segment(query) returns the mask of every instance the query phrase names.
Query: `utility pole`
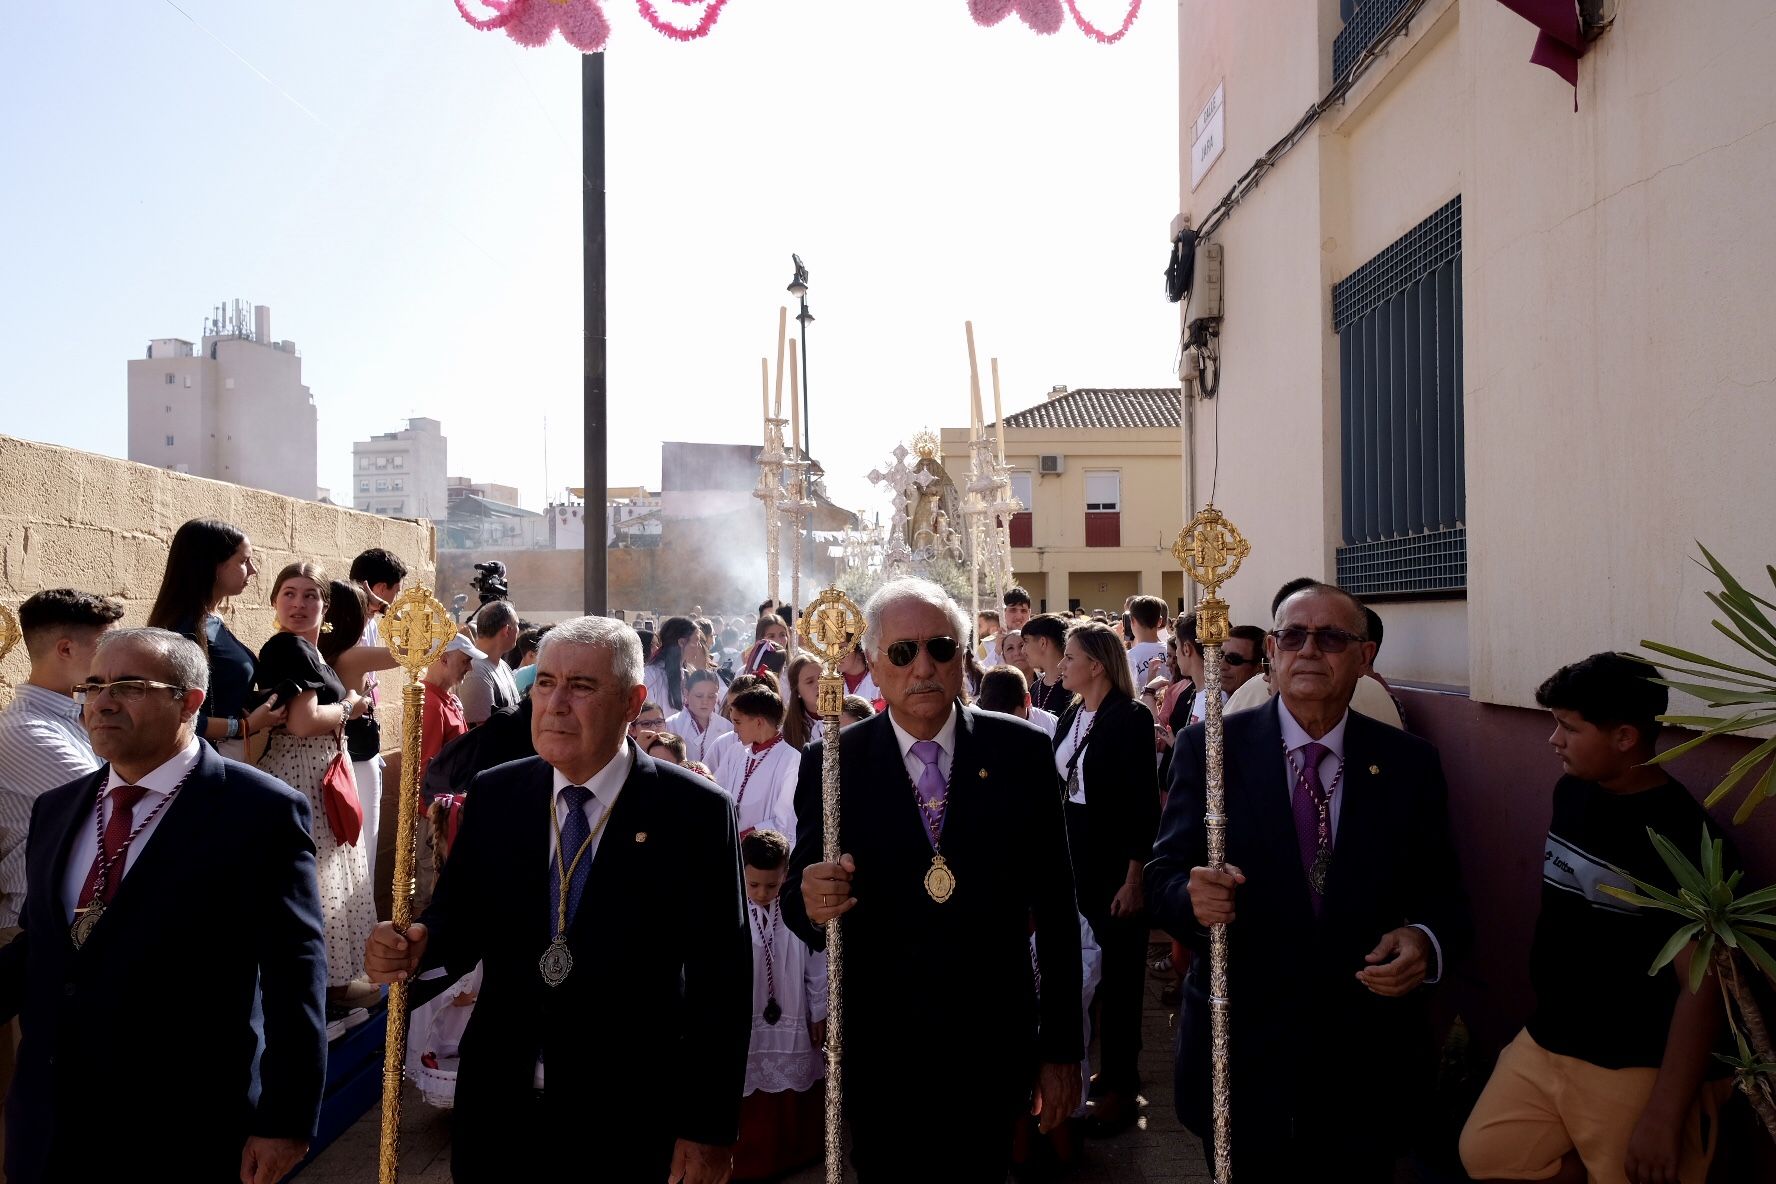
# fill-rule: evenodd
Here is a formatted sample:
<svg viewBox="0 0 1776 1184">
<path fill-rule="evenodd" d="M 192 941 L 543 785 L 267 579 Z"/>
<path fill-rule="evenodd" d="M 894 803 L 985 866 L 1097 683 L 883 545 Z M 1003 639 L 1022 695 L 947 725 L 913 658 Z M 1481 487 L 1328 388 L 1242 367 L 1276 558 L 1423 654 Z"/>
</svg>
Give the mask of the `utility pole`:
<svg viewBox="0 0 1776 1184">
<path fill-rule="evenodd" d="M 582 54 L 583 258 L 583 412 L 584 516 L 583 605 L 585 614 L 604 615 L 607 611 L 607 542 L 608 485 L 607 464 L 607 340 L 605 146 L 605 53 Z"/>
</svg>

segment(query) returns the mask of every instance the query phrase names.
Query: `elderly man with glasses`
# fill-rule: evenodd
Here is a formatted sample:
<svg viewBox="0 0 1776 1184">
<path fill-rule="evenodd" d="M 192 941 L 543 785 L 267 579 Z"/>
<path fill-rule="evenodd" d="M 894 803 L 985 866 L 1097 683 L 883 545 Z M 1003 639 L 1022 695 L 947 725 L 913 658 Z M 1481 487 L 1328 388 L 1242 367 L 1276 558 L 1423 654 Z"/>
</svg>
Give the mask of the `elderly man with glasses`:
<svg viewBox="0 0 1776 1184">
<path fill-rule="evenodd" d="M 1014 1123 L 1037 1102 L 1043 1131 L 1053 1130 L 1075 1111 L 1082 1087 L 1081 944 L 1060 782 L 1046 734 L 1033 725 L 960 702 L 968 621 L 953 600 L 933 582 L 902 578 L 885 584 L 865 605 L 864 647 L 888 710 L 847 728 L 841 748 L 840 862 L 822 862 L 822 742 L 805 748 L 796 798 L 798 834 L 788 876 L 801 888 L 782 895 L 783 918 L 811 947 L 825 948 L 825 924 L 844 915 L 844 1080 L 853 1159 L 860 1180 L 1002 1184 L 1009 1166 Z"/>
<path fill-rule="evenodd" d="M 195 738 L 195 721 L 208 681 L 207 660 L 194 642 L 164 629 L 110 630 L 99 639 L 84 680 L 71 688 L 94 751 L 105 765 L 38 798 L 27 845 L 27 894 L 20 937 L 0 951 L 0 1021 L 18 1014 L 24 1034 L 8 1114 L 7 1177 L 15 1181 L 128 1179 L 157 1174 L 180 1179 L 275 1184 L 301 1161 L 315 1132 L 324 1079 L 325 950 L 309 807 L 304 796 L 254 768 L 224 758 Z M 167 985 L 198 977 L 205 983 L 203 1006 L 166 1011 Z"/>
<path fill-rule="evenodd" d="M 1277 695 L 1260 709 L 1229 715 L 1224 726 L 1227 861 L 1223 871 L 1206 867 L 1204 727 L 1194 725 L 1179 736 L 1169 776 L 1170 794 L 1146 882 L 1147 905 L 1156 921 L 1198 952 L 1183 988 L 1175 1096 L 1180 1119 L 1208 1143 L 1212 1139 L 1207 937 L 1210 924 L 1227 923 L 1231 940 L 1232 1090 L 1238 1172 L 1245 1179 L 1392 1179 L 1393 1160 L 1411 1135 L 1435 1065 L 1427 987 L 1443 978 L 1468 945 L 1472 930 L 1453 846 L 1440 761 L 1430 744 L 1351 709 L 1352 693 L 1374 656 L 1361 603 L 1339 588 L 1313 583 L 1283 600 L 1266 647 Z"/>
</svg>

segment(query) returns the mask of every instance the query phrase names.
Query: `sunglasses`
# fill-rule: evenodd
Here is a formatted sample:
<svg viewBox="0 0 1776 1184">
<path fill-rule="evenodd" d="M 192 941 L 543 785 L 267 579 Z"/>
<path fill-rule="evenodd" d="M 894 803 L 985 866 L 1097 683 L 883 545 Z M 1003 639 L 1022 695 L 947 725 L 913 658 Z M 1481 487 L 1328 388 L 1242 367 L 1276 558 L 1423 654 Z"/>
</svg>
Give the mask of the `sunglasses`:
<svg viewBox="0 0 1776 1184">
<path fill-rule="evenodd" d="M 1313 638 L 1321 652 L 1329 654 L 1341 653 L 1351 645 L 1366 642 L 1366 638 L 1341 629 L 1332 628 L 1312 629 L 1297 627 L 1286 627 L 1271 631 L 1270 636 L 1274 638 L 1279 649 L 1288 652 L 1296 652 L 1304 648 L 1309 638 Z"/>
<path fill-rule="evenodd" d="M 922 645 L 935 663 L 943 664 L 955 659 L 960 645 L 955 639 L 945 636 L 928 638 L 922 642 L 914 640 L 897 641 L 887 646 L 885 651 L 890 661 L 897 667 L 910 666 L 916 658 Z"/>
<path fill-rule="evenodd" d="M 1238 668 L 1248 665 L 1258 665 L 1260 660 L 1256 658 L 1248 658 L 1238 654 L 1224 652 L 1222 658 L 1222 665 Z"/>
</svg>

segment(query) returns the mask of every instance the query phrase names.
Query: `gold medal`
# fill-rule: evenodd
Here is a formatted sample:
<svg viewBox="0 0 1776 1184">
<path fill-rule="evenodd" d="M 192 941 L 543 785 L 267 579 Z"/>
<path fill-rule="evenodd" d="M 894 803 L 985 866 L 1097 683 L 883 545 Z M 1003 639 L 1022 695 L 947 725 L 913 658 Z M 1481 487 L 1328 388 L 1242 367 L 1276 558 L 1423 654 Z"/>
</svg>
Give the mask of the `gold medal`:
<svg viewBox="0 0 1776 1184">
<path fill-rule="evenodd" d="M 934 902 L 942 904 L 950 898 L 956 888 L 956 879 L 945 859 L 941 854 L 936 854 L 924 878 L 924 887 L 930 897 Z"/>
<path fill-rule="evenodd" d="M 544 952 L 539 962 L 540 977 L 548 987 L 559 987 L 569 976 L 573 968 L 573 959 L 564 936 L 556 936 Z"/>
<path fill-rule="evenodd" d="M 96 898 L 87 909 L 78 910 L 76 918 L 70 929 L 71 940 L 76 950 L 82 948 L 96 927 L 104 910 L 104 904 Z"/>
</svg>

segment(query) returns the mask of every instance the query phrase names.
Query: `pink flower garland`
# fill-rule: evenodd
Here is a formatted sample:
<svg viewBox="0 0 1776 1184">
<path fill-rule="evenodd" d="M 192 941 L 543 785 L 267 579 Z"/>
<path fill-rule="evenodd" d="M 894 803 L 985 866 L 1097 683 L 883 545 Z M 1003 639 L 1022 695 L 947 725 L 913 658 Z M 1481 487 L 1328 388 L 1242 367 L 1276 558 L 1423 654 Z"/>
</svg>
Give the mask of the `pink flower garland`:
<svg viewBox="0 0 1776 1184">
<path fill-rule="evenodd" d="M 992 27 L 1014 12 L 1031 29 L 1041 35 L 1049 35 L 1058 31 L 1063 23 L 1062 0 L 967 0 L 970 14 L 979 26 Z M 1085 19 L 1074 0 L 1064 0 L 1066 11 L 1085 34 L 1102 44 L 1114 44 L 1124 37 L 1139 13 L 1141 0 L 1130 0 L 1129 11 L 1116 33 L 1107 33 L 1097 28 Z"/>
<path fill-rule="evenodd" d="M 650 0 L 637 0 L 641 15 L 655 30 L 672 39 L 682 42 L 687 42 L 702 38 L 710 32 L 728 0 L 709 0 L 700 20 L 694 27 L 687 29 L 664 21 Z M 675 0 L 678 4 L 695 5 L 700 0 Z"/>
<path fill-rule="evenodd" d="M 1065 0 L 1067 8 L 1082 31 L 1100 43 L 1108 45 L 1117 43 L 1126 35 L 1139 13 L 1142 0 L 1130 0 L 1130 8 L 1118 31 L 1113 34 L 1107 34 L 1090 24 L 1080 13 L 1075 0 Z"/>
</svg>

